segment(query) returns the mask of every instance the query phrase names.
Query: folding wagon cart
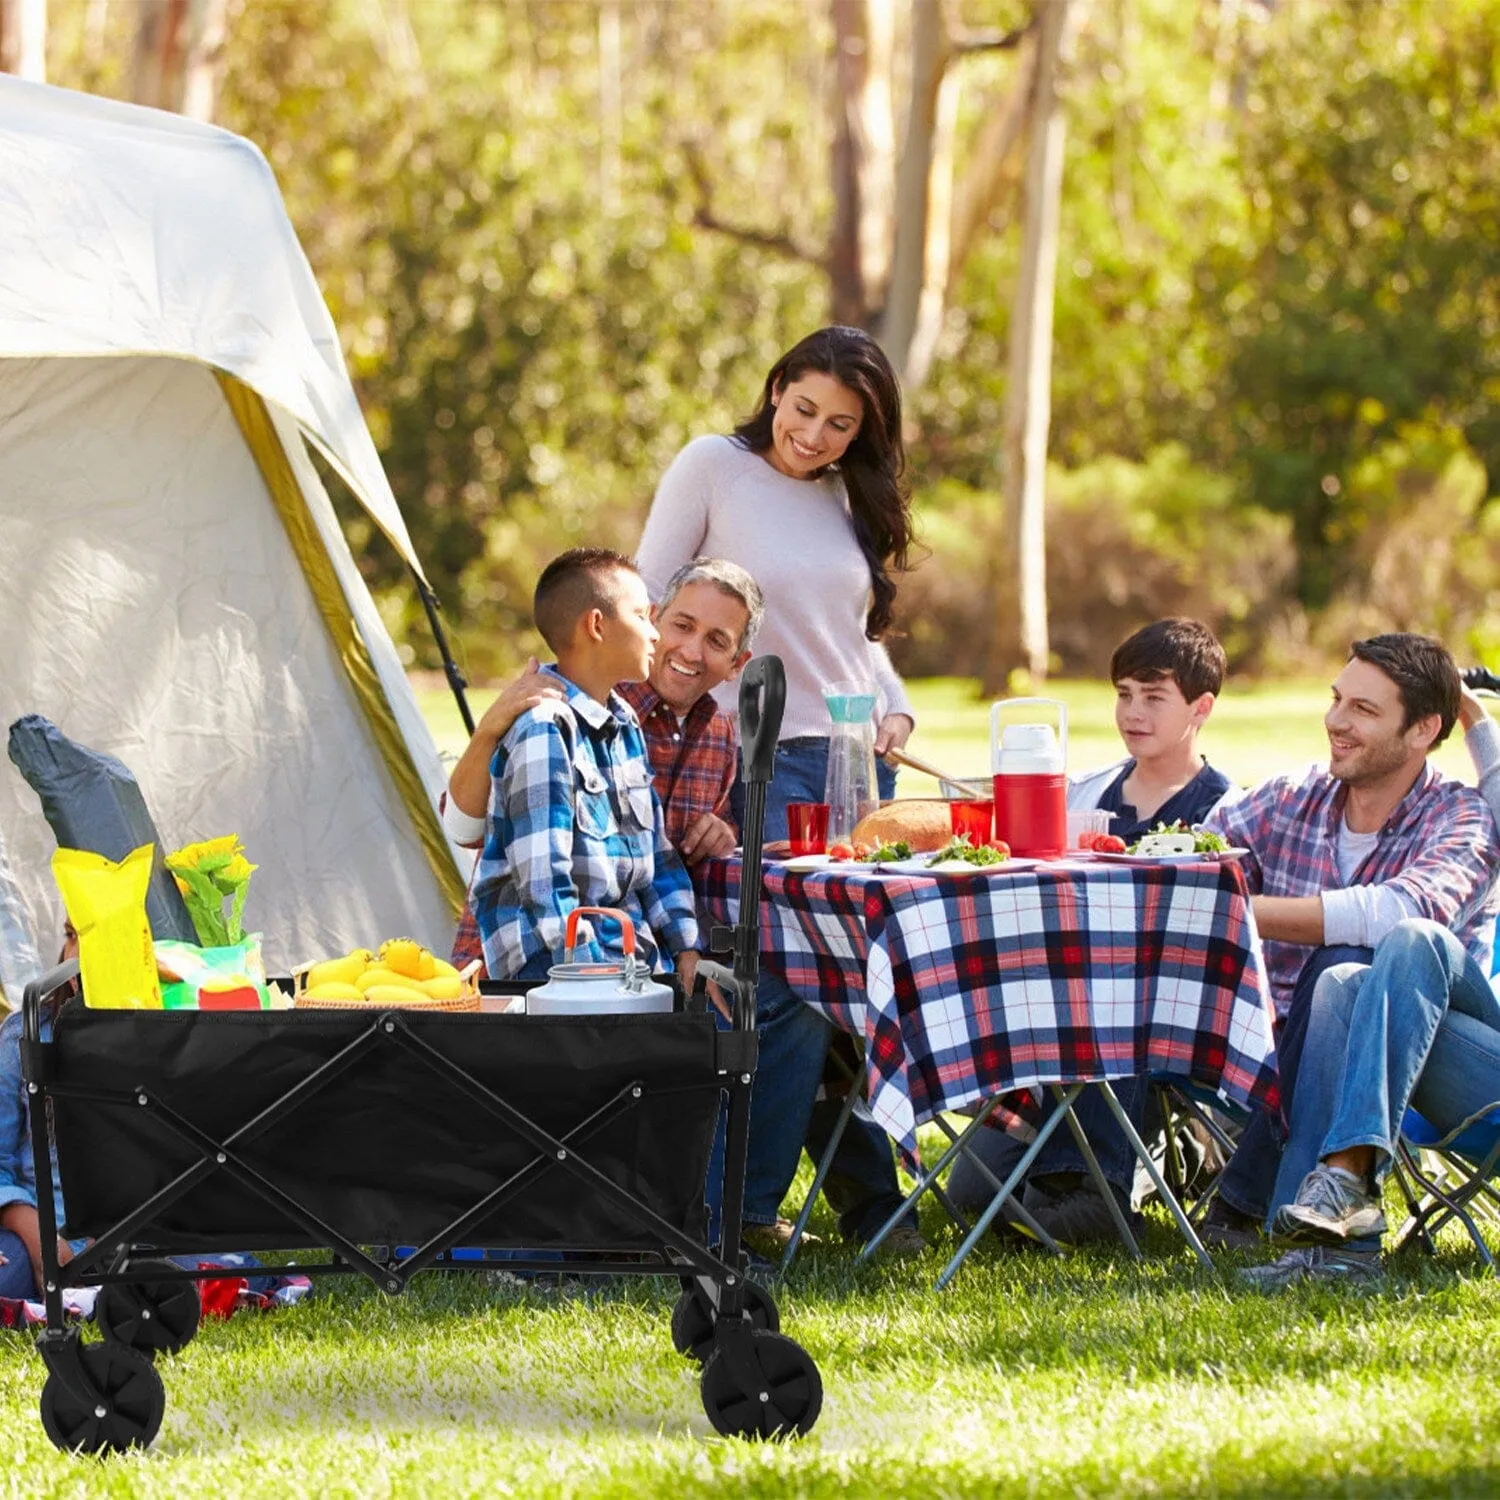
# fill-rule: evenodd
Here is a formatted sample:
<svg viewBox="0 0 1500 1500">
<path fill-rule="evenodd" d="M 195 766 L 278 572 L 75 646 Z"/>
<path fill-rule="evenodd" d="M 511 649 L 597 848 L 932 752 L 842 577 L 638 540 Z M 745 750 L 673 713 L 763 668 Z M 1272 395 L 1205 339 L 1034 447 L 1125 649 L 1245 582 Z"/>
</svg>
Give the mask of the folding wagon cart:
<svg viewBox="0 0 1500 1500">
<path fill-rule="evenodd" d="M 733 944 L 733 968 L 704 961 L 696 993 L 661 1015 L 429 1014 L 400 1009 L 222 1012 L 89 1010 L 78 997 L 64 1002 L 43 1042 L 42 1007 L 74 974 L 68 965 L 31 984 L 25 993 L 22 1056 L 38 1184 L 51 1182 L 50 1148 L 55 1151 L 68 1223 L 57 1226 L 51 1192 L 38 1192 L 46 1322 L 37 1342 L 48 1372 L 39 1404 L 46 1433 L 60 1448 L 100 1453 L 150 1444 L 162 1420 L 166 1393 L 153 1356 L 183 1349 L 199 1326 L 198 1274 L 166 1258 L 231 1250 L 329 1251 L 330 1259 L 284 1266 L 285 1273 L 363 1275 L 388 1294 L 401 1294 L 419 1271 L 495 1269 L 498 1263 L 456 1257 L 454 1247 L 480 1245 L 513 1252 L 498 1265 L 511 1272 L 602 1276 L 677 1275 L 684 1287 L 671 1318 L 674 1347 L 700 1362 L 703 1408 L 720 1433 L 778 1438 L 808 1432 L 821 1410 L 821 1379 L 809 1354 L 782 1333 L 771 1296 L 748 1279 L 740 1240 L 750 1095 L 756 1063 L 755 1004 L 764 810 L 786 690 L 780 660 L 766 656 L 746 667 L 739 699 L 746 796 L 744 895 L 738 925 L 715 931 L 715 951 Z M 722 1095 L 728 1094 L 721 1251 L 705 1247 L 704 1178 Z M 63 1323 L 65 1287 L 98 1287 L 95 1341 Z M 710 979 L 733 997 L 731 1029 L 717 1027 L 702 992 Z M 56 1256 L 58 1230 L 93 1242 L 64 1266 Z"/>
</svg>

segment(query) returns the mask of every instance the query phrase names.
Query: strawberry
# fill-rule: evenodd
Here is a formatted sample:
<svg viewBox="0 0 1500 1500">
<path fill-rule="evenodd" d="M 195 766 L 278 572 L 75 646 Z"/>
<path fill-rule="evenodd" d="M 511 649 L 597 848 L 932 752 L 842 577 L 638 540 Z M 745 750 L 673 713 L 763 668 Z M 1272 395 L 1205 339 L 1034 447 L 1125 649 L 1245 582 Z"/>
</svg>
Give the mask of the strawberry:
<svg viewBox="0 0 1500 1500">
<path fill-rule="evenodd" d="M 827 855 L 830 860 L 850 860 L 854 858 L 855 852 L 852 844 L 841 842 L 828 845 Z"/>
<path fill-rule="evenodd" d="M 1116 835 L 1106 833 L 1096 835 L 1092 846 L 1097 852 L 1106 853 L 1124 853 L 1127 847 L 1125 841 Z"/>
<path fill-rule="evenodd" d="M 985 840 L 985 847 L 994 850 L 1007 859 L 1011 856 L 1010 847 L 1006 841 L 999 839 Z"/>
</svg>

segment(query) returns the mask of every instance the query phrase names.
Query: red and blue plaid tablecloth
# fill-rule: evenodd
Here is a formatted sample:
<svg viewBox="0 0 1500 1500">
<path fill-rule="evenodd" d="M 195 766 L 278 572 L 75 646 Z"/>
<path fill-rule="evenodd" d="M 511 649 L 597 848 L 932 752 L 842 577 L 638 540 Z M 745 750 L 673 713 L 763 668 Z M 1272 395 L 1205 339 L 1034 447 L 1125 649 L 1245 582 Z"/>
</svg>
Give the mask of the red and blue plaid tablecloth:
<svg viewBox="0 0 1500 1500">
<path fill-rule="evenodd" d="M 1274 1107 L 1278 1101 L 1268 984 L 1242 873 L 1234 862 L 1148 865 L 1065 862 L 1002 873 L 944 877 L 884 875 L 866 871 L 793 873 L 768 860 L 762 896 L 760 961 L 841 1028 L 865 1040 L 871 1114 L 913 1158 L 916 1126 L 936 1114 L 1019 1088 L 1154 1073 L 1180 1076 L 1245 1107 Z M 740 867 L 738 859 L 706 861 L 695 877 L 703 912 L 721 923 L 738 920 Z"/>
</svg>

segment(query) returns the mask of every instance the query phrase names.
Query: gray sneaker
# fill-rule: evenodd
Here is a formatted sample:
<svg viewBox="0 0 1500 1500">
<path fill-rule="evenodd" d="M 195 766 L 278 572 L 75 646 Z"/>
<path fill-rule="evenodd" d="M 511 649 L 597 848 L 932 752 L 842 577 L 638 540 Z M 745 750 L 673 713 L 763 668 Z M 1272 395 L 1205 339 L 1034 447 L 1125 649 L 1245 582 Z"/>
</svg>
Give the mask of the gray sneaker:
<svg viewBox="0 0 1500 1500">
<path fill-rule="evenodd" d="M 1249 1286 L 1262 1290 L 1275 1290 L 1305 1281 L 1338 1284 L 1368 1286 L 1379 1282 L 1384 1275 L 1379 1251 L 1355 1251 L 1320 1245 L 1292 1249 L 1272 1264 L 1242 1269 L 1236 1275 Z"/>
<path fill-rule="evenodd" d="M 1293 1203 L 1282 1205 L 1273 1222 L 1273 1233 L 1277 1238 L 1295 1243 L 1340 1244 L 1348 1240 L 1383 1235 L 1387 1227 L 1380 1196 L 1346 1172 L 1319 1163 L 1303 1180 Z"/>
</svg>

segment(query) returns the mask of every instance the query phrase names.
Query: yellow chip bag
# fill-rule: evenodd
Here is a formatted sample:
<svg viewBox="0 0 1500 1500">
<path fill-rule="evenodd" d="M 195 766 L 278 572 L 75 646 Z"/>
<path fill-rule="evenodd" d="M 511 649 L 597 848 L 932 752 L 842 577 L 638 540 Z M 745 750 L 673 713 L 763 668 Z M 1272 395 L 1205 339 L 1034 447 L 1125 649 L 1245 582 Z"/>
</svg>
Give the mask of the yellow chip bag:
<svg viewBox="0 0 1500 1500">
<path fill-rule="evenodd" d="M 152 871 L 154 844 L 140 846 L 118 863 L 91 852 L 60 848 L 53 855 L 52 868 L 69 917 L 78 935 L 82 988 L 86 1004 L 98 1008 L 161 1009 L 163 1004 L 145 901 Z"/>
</svg>

